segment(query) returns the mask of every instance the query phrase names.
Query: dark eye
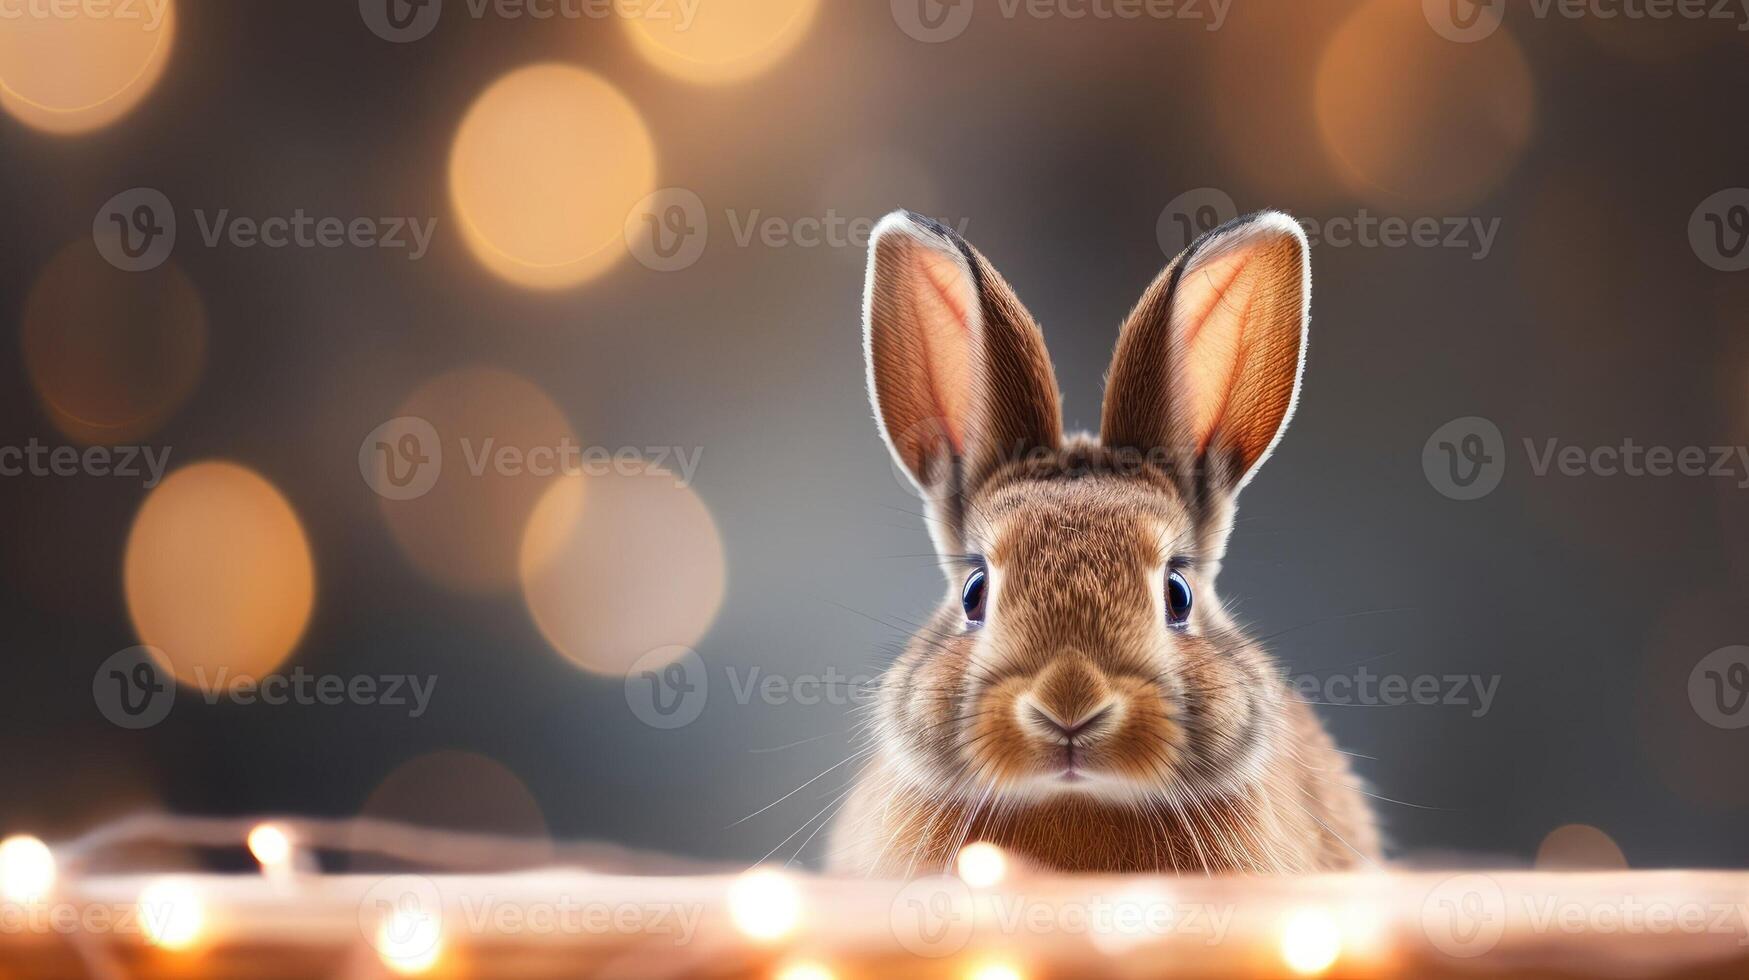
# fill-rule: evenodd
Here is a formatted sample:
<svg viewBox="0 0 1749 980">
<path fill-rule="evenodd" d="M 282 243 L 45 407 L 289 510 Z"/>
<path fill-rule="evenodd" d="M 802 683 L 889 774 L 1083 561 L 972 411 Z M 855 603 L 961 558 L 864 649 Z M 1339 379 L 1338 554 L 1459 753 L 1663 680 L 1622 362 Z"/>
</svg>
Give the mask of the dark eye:
<svg viewBox="0 0 1749 980">
<path fill-rule="evenodd" d="M 1179 570 L 1170 570 L 1166 586 L 1166 608 L 1168 625 L 1177 626 L 1186 624 L 1192 608 L 1192 593 L 1189 583 Z"/>
<path fill-rule="evenodd" d="M 962 592 L 962 603 L 969 626 L 980 626 L 984 623 L 987 588 L 987 574 L 985 568 L 976 568 L 969 576 L 964 585 Z"/>
</svg>

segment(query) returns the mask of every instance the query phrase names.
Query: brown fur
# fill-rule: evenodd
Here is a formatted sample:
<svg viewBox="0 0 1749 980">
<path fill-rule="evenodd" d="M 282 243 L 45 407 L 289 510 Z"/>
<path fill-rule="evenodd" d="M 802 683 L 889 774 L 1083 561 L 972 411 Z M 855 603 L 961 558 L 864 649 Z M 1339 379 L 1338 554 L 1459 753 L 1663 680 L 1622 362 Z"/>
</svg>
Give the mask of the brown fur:
<svg viewBox="0 0 1749 980">
<path fill-rule="evenodd" d="M 1348 868 L 1377 858 L 1378 836 L 1353 775 L 1310 710 L 1292 697 L 1269 655 L 1240 631 L 1221 605 L 1215 585 L 1240 488 L 1271 448 L 1293 407 L 1304 340 L 1303 240 L 1269 218 L 1216 231 L 1170 265 L 1124 328 L 1107 396 L 1104 443 L 1059 435 L 1055 384 L 1037 327 L 981 255 L 937 225 L 890 217 L 875 243 L 868 314 L 871 388 L 895 455 L 927 493 L 936 543 L 949 561 L 987 565 L 989 597 L 985 624 L 969 629 L 958 598 L 966 567 L 952 567 L 946 601 L 882 679 L 874 724 L 876 747 L 833 830 L 830 863 L 836 870 L 895 875 L 942 870 L 968 840 L 990 840 L 1047 867 L 1073 871 L 1202 871 L 1303 872 Z M 915 344 L 894 358 L 891 336 L 960 337 L 972 390 L 920 395 L 934 377 Z M 957 269 L 978 303 L 894 306 L 883 298 L 904 293 L 911 276 Z M 1194 600 L 1188 624 L 1167 625 L 1163 583 L 1172 568 L 1191 582 Z M 912 405 L 962 406 L 937 424 L 955 439 L 912 442 L 897 434 L 927 421 Z"/>
</svg>

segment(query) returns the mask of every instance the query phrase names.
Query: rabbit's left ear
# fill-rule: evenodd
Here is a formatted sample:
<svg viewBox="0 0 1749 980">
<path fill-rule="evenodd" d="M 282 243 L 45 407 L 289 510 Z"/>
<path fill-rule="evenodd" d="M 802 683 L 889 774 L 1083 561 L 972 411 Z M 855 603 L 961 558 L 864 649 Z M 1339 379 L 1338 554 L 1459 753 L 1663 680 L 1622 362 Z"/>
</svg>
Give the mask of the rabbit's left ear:
<svg viewBox="0 0 1749 980">
<path fill-rule="evenodd" d="M 1201 488 L 1233 492 L 1246 484 L 1282 435 L 1296 404 L 1304 356 L 1310 296 L 1309 246 L 1299 224 L 1281 212 L 1261 212 L 1236 219 L 1199 237 L 1159 275 L 1122 328 L 1106 386 L 1101 431 L 1103 444 L 1165 458 L 1169 466 Z"/>
</svg>

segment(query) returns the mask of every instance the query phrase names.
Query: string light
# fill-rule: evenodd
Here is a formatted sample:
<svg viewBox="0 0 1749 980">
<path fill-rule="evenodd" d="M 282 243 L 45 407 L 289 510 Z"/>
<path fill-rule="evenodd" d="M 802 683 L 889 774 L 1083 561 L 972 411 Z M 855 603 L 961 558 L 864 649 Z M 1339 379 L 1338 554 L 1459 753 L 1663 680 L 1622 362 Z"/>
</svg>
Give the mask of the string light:
<svg viewBox="0 0 1749 980">
<path fill-rule="evenodd" d="M 206 916 L 204 905 L 191 885 L 179 879 L 165 879 L 148 886 L 141 894 L 137 904 L 140 927 L 148 942 L 165 949 L 176 951 L 187 949 L 197 942 L 205 928 Z"/>
<path fill-rule="evenodd" d="M 1335 918 L 1327 911 L 1320 909 L 1306 909 L 1289 916 L 1282 933 L 1280 950 L 1283 961 L 1296 975 L 1315 976 L 1324 973 L 1335 963 L 1342 951 L 1342 930 Z"/>
<path fill-rule="evenodd" d="M 777 973 L 775 980 L 835 980 L 835 976 L 831 970 L 820 964 L 812 962 L 800 962 L 786 966 Z"/>
<path fill-rule="evenodd" d="M 442 954 L 442 930 L 440 920 L 436 915 L 417 907 L 401 907 L 385 916 L 379 926 L 374 945 L 384 965 L 397 974 L 411 976 L 428 972 L 435 966 Z"/>
<path fill-rule="evenodd" d="M 794 930 L 801 919 L 801 895 L 795 883 L 782 873 L 769 869 L 757 869 L 743 874 L 730 888 L 728 896 L 732 920 L 744 935 L 759 941 L 769 941 L 781 938 Z"/>
<path fill-rule="evenodd" d="M 0 896 L 9 902 L 21 904 L 37 901 L 47 894 L 53 886 L 56 876 L 56 867 L 52 852 L 39 838 L 26 835 L 14 835 L 0 842 Z"/>
<path fill-rule="evenodd" d="M 274 823 L 262 823 L 252 829 L 247 838 L 247 846 L 260 865 L 264 873 L 271 877 L 283 876 L 292 870 L 293 846 L 290 838 L 284 829 Z"/>
<path fill-rule="evenodd" d="M 1001 848 L 988 842 L 976 842 L 961 849 L 957 859 L 958 874 L 967 884 L 975 888 L 992 888 L 1005 878 L 1007 870 L 1007 859 Z"/>
<path fill-rule="evenodd" d="M 1006 963 L 997 962 L 984 964 L 977 967 L 968 975 L 968 980 L 1024 980 L 1023 975 L 1016 967 Z"/>
</svg>

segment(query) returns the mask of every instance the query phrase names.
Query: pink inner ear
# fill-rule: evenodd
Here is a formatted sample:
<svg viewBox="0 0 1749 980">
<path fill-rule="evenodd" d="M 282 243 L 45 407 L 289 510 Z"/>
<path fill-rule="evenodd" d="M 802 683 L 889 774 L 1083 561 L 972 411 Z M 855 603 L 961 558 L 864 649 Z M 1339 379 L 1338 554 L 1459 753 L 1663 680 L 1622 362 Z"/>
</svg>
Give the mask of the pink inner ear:
<svg viewBox="0 0 1749 980">
<path fill-rule="evenodd" d="M 1262 329 L 1252 321 L 1252 309 L 1258 290 L 1257 258 L 1261 248 L 1249 245 L 1188 269 L 1179 283 L 1172 332 L 1177 339 L 1178 371 L 1175 403 L 1196 437 L 1198 452 L 1205 450 L 1227 412 L 1233 394 L 1240 384 L 1248 339 L 1247 329 Z"/>
<path fill-rule="evenodd" d="M 924 384 L 937 417 L 942 420 L 955 452 L 964 452 L 964 430 L 969 410 L 972 379 L 970 356 L 972 344 L 970 314 L 975 297 L 962 265 L 949 256 L 915 243 L 907 251 L 916 274 L 908 277 L 914 333 L 920 348 Z"/>
</svg>

